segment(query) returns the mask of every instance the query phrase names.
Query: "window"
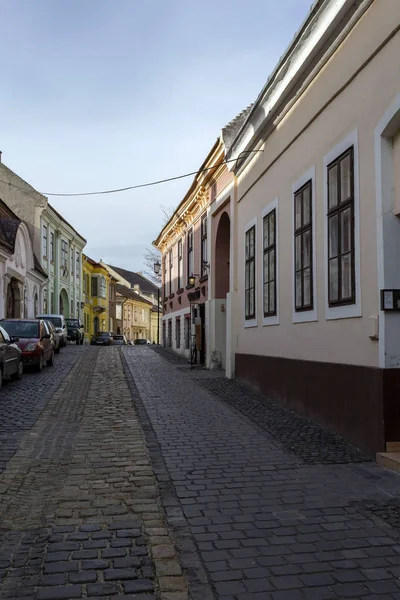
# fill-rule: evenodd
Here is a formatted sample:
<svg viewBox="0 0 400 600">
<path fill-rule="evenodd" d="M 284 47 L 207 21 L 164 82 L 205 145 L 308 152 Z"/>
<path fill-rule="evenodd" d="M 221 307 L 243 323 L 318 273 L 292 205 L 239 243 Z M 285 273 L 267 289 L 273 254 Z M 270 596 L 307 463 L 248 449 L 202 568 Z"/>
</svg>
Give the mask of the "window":
<svg viewBox="0 0 400 600">
<path fill-rule="evenodd" d="M 38 302 L 38 295 L 35 291 L 34 298 L 34 315 L 35 319 L 36 317 L 39 313 Z"/>
<path fill-rule="evenodd" d="M 80 256 L 78 250 L 76 253 L 76 269 L 75 274 L 78 279 L 80 276 Z"/>
<path fill-rule="evenodd" d="M 264 217 L 263 222 L 263 291 L 264 313 L 264 317 L 272 316 L 276 315 L 276 212 L 275 209 Z"/>
<path fill-rule="evenodd" d="M 92 276 L 91 281 L 91 294 L 93 297 L 97 297 L 98 295 L 98 278 L 94 276 Z"/>
<path fill-rule="evenodd" d="M 168 288 L 167 283 L 167 258 L 165 255 L 163 259 L 164 267 L 164 297 L 167 297 L 167 292 Z"/>
<path fill-rule="evenodd" d="M 99 277 L 100 289 L 100 294 L 99 294 L 101 298 L 106 299 L 107 295 L 107 288 L 106 281 L 105 277 L 101 276 Z"/>
<path fill-rule="evenodd" d="M 61 266 L 65 269 L 67 269 L 68 265 L 68 243 L 64 240 L 62 240 L 61 245 Z"/>
<path fill-rule="evenodd" d="M 179 317 L 177 317 L 175 323 L 175 331 L 176 345 L 176 349 L 180 349 L 181 341 L 181 321 Z"/>
<path fill-rule="evenodd" d="M 251 319 L 255 318 L 255 226 L 253 226 L 245 233 L 245 319 Z"/>
<path fill-rule="evenodd" d="M 70 250 L 70 272 L 71 276 L 73 274 L 74 262 L 74 252 L 72 248 Z"/>
<path fill-rule="evenodd" d="M 207 268 L 205 265 L 207 262 L 207 215 L 203 215 L 201 222 L 201 275 L 203 276 L 207 275 Z"/>
<path fill-rule="evenodd" d="M 312 257 L 312 221 L 313 217 L 312 212 L 312 182 L 308 181 L 305 185 L 295 192 L 294 199 L 294 238 L 295 288 L 295 311 L 305 311 L 313 309 L 313 280 Z"/>
<path fill-rule="evenodd" d="M 182 289 L 183 283 L 183 242 L 181 238 L 178 243 L 178 290 Z"/>
<path fill-rule="evenodd" d="M 327 166 L 328 223 L 328 292 L 329 306 L 355 303 L 355 279 L 354 256 L 354 160 L 352 147 Z"/>
<path fill-rule="evenodd" d="M 53 263 L 55 258 L 54 245 L 54 234 L 52 231 L 50 234 L 50 259 Z"/>
<path fill-rule="evenodd" d="M 48 294 L 47 289 L 44 289 L 43 294 L 43 312 L 44 314 L 48 314 Z"/>
<path fill-rule="evenodd" d="M 72 298 L 70 302 L 71 306 L 70 317 L 73 317 L 74 315 L 74 302 Z"/>
<path fill-rule="evenodd" d="M 80 311 L 80 304 L 78 300 L 76 303 L 76 316 L 79 317 Z"/>
<path fill-rule="evenodd" d="M 187 271 L 188 279 L 193 273 L 194 264 L 193 247 L 193 229 L 192 229 L 188 232 L 187 237 Z"/>
<path fill-rule="evenodd" d="M 51 296 L 50 305 L 51 311 L 54 315 L 55 311 L 54 294 L 54 292 L 51 292 Z"/>
<path fill-rule="evenodd" d="M 173 251 L 172 248 L 169 252 L 169 294 L 172 294 L 173 290 L 173 284 L 172 286 L 173 277 L 172 279 L 173 263 Z"/>
<path fill-rule="evenodd" d="M 168 342 L 168 347 L 172 347 L 172 319 L 169 319 L 168 322 L 168 339 L 167 344 Z"/>
<path fill-rule="evenodd" d="M 43 225 L 43 253 L 44 257 L 47 257 L 48 249 L 48 235 L 47 226 L 45 225 Z"/>
</svg>

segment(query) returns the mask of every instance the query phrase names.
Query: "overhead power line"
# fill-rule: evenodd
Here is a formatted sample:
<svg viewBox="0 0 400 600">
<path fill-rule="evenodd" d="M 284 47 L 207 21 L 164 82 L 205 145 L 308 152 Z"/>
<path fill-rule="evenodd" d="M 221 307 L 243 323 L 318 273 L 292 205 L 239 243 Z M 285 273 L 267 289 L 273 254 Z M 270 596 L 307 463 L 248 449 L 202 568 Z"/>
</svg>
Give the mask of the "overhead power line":
<svg viewBox="0 0 400 600">
<path fill-rule="evenodd" d="M 231 162 L 235 162 L 240 159 L 238 158 L 226 160 L 222 161 L 216 165 L 188 173 L 163 179 L 141 184 L 134 185 L 115 189 L 77 193 L 58 193 L 38 192 L 45 196 L 62 197 L 74 197 L 83 196 L 102 195 L 122 192 L 142 188 L 153 186 L 178 180 L 216 169 L 220 166 Z M 26 191 L 26 188 L 0 179 L 1 182 L 7 185 Z M 255 150 L 253 151 L 243 151 L 239 154 L 248 153 L 252 153 L 263 152 L 263 150 Z"/>
</svg>

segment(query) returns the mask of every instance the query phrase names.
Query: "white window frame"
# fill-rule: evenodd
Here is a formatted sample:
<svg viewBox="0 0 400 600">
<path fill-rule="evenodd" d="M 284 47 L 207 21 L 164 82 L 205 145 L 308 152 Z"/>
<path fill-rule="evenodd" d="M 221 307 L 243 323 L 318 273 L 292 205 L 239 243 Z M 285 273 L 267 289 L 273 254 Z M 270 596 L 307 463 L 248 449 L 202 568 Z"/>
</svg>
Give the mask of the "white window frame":
<svg viewBox="0 0 400 600">
<path fill-rule="evenodd" d="M 280 321 L 279 317 L 280 313 L 279 308 L 279 200 L 277 197 L 269 203 L 262 211 L 261 216 L 261 231 L 259 243 L 260 253 L 262 260 L 260 260 L 260 275 L 259 279 L 262 283 L 261 289 L 262 307 L 262 326 L 272 326 L 279 325 Z M 271 211 L 275 210 L 275 270 L 276 268 L 275 277 L 275 285 L 276 295 L 275 299 L 276 305 L 276 315 L 264 317 L 264 283 L 263 260 L 264 251 L 263 244 L 263 225 L 264 219 Z"/>
<path fill-rule="evenodd" d="M 49 233 L 50 235 L 49 225 L 47 222 L 43 222 L 42 225 L 42 254 L 44 258 L 48 258 L 49 242 Z M 46 232 L 46 244 L 45 246 L 44 238 L 45 230 Z"/>
<path fill-rule="evenodd" d="M 315 164 L 292 184 L 292 322 L 296 323 L 313 322 L 318 320 L 317 311 L 317 285 L 316 256 L 316 187 L 315 183 L 316 173 L 316 167 Z M 313 299 L 313 310 L 296 311 L 295 298 L 296 289 L 295 288 L 295 226 L 295 208 L 294 203 L 295 193 L 311 180 L 312 208 L 312 269 L 313 279 L 312 283 Z"/>
<path fill-rule="evenodd" d="M 360 263 L 360 222 L 359 199 L 359 159 L 358 136 L 358 130 L 354 129 L 323 157 L 323 175 L 324 217 L 324 260 L 325 282 L 325 316 L 326 320 L 330 320 L 361 317 L 361 296 Z M 354 149 L 354 247 L 355 293 L 356 301 L 354 304 L 331 307 L 329 305 L 329 299 L 328 254 L 328 220 L 327 216 L 328 210 L 328 165 L 352 146 Z"/>
<path fill-rule="evenodd" d="M 257 265 L 258 261 L 257 252 L 257 239 L 258 233 L 257 220 L 257 216 L 250 221 L 246 225 L 244 230 L 243 241 L 243 277 L 244 275 L 243 283 L 243 303 L 244 325 L 245 328 L 251 328 L 259 326 L 257 320 L 258 314 L 258 304 L 257 300 L 259 291 L 258 292 L 257 277 Z M 246 255 L 246 233 L 253 227 L 255 227 L 255 266 L 254 270 L 255 278 L 255 287 L 256 285 L 254 303 L 255 301 L 255 318 L 246 320 L 245 311 L 246 304 L 245 295 L 246 288 L 245 281 Z"/>
</svg>

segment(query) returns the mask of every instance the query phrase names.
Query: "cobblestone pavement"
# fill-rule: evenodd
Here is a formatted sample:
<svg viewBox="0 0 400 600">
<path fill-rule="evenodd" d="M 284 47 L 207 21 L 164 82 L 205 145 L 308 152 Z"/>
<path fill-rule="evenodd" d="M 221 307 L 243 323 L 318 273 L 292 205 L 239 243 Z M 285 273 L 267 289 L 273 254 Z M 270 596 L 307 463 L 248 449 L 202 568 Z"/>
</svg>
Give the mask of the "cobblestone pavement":
<svg viewBox="0 0 400 600">
<path fill-rule="evenodd" d="M 181 562 L 193 600 L 322 600 L 351 598 L 400 600 L 400 477 L 378 465 L 346 442 L 290 411 L 279 411 L 275 405 L 239 386 L 223 380 L 220 375 L 197 370 L 191 371 L 178 359 L 167 360 L 158 352 L 146 347 L 123 348 L 125 372 L 143 426 L 169 525 L 173 528 Z"/>
<path fill-rule="evenodd" d="M 15 397 L 21 418 L 4 433 L 18 432 L 18 447 L 5 456 L 5 467 L 0 477 L 0 599 L 48 600 L 82 598 L 123 598 L 139 600 L 183 600 L 187 598 L 186 585 L 166 523 L 157 485 L 142 431 L 122 367 L 120 351 L 116 348 L 73 347 L 59 357 L 59 375 L 70 369 L 66 376 L 52 379 L 47 368 L 38 379 L 25 378 L 32 385 L 25 390 L 33 395 L 27 400 L 30 411 L 24 411 L 20 402 L 18 385 L 7 387 L 6 397 L 10 410 Z M 43 400 L 38 394 L 41 386 L 52 389 Z"/>
<path fill-rule="evenodd" d="M 47 367 L 39 374 L 32 372 L 26 372 L 20 382 L 8 382 L 4 388 L 0 389 L 0 473 L 2 472 L 6 464 L 18 448 L 20 441 L 26 432 L 31 428 L 59 385 L 82 354 L 83 347 L 69 345 L 55 357 L 54 367 Z"/>
</svg>

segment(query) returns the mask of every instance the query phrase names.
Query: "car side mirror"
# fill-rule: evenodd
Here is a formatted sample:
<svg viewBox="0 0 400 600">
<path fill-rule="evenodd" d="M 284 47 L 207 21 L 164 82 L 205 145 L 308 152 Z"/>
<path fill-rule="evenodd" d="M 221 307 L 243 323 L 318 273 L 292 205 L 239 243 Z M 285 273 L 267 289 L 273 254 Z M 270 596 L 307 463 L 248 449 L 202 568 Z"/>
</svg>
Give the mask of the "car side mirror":
<svg viewBox="0 0 400 600">
<path fill-rule="evenodd" d="M 19 337 L 13 336 L 11 337 L 10 338 L 10 343 L 15 343 L 19 342 Z"/>
</svg>

